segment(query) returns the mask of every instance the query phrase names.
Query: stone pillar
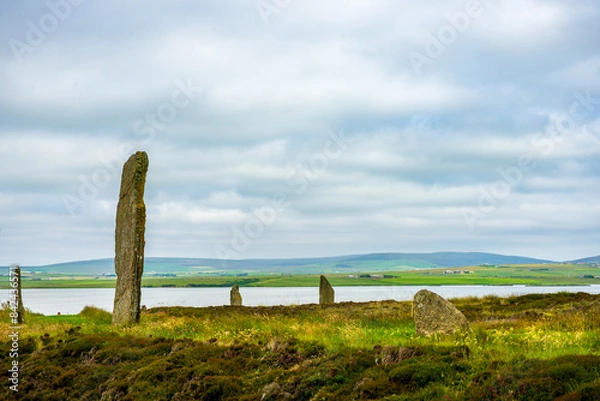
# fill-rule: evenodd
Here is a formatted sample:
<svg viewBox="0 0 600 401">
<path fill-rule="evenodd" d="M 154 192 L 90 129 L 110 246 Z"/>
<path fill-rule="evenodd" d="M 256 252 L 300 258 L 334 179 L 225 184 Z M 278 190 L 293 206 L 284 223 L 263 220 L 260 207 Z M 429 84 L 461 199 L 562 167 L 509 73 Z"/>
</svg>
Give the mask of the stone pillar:
<svg viewBox="0 0 600 401">
<path fill-rule="evenodd" d="M 230 305 L 233 306 L 242 306 L 242 297 L 239 291 L 239 286 L 236 284 L 231 288 L 230 293 Z"/>
<path fill-rule="evenodd" d="M 17 276 L 18 290 L 18 294 L 17 292 L 18 300 L 18 304 L 17 308 L 18 314 L 17 320 L 18 324 L 23 324 L 25 321 L 25 310 L 23 302 L 22 294 L 22 290 L 21 271 L 19 266 L 17 266 L 15 270 L 16 278 Z"/>
<path fill-rule="evenodd" d="M 19 265 L 11 265 L 10 268 L 9 279 L 11 280 L 11 284 L 12 290 L 16 291 L 16 295 L 13 291 L 11 298 L 11 299 L 16 300 L 16 305 L 11 305 L 11 309 L 13 312 L 16 311 L 16 318 L 12 319 L 13 324 L 23 324 L 25 321 L 25 311 L 22 296 L 21 271 Z"/>
<path fill-rule="evenodd" d="M 335 292 L 334 290 L 325 276 L 321 275 L 320 277 L 319 300 L 319 304 L 334 304 Z"/>
<path fill-rule="evenodd" d="M 113 314 L 112 320 L 114 324 L 123 325 L 139 322 L 140 313 L 141 289 L 141 282 L 144 264 L 144 258 L 146 210 L 143 198 L 147 171 L 149 163 L 147 153 L 138 151 L 127 160 L 123 167 L 119 200 L 117 207 L 115 238 L 115 270 L 117 278 Z"/>
</svg>

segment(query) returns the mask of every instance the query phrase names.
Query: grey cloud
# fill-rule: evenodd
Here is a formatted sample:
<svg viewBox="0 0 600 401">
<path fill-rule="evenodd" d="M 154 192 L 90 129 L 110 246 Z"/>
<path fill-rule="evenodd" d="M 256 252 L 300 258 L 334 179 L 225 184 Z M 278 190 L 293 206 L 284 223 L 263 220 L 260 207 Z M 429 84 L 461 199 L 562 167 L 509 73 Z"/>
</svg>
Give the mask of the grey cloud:
<svg viewBox="0 0 600 401">
<path fill-rule="evenodd" d="M 0 16 L 0 184 L 0 252 L 5 262 L 42 263 L 110 256 L 120 167 L 129 153 L 144 148 L 151 155 L 147 187 L 149 256 L 214 256 L 214 245 L 228 243 L 233 229 L 254 218 L 253 211 L 270 203 L 275 195 L 284 194 L 289 204 L 240 257 L 312 256 L 355 252 L 463 250 L 513 253 L 548 258 L 577 258 L 596 253 L 600 223 L 595 217 L 599 171 L 600 73 L 597 17 L 600 9 L 594 0 L 482 2 L 483 15 L 470 19 L 467 27 L 417 74 L 406 55 L 411 51 L 424 53 L 427 42 L 466 8 L 462 0 L 443 3 L 351 0 L 292 2 L 265 23 L 254 2 L 227 1 L 215 2 L 181 1 L 173 4 L 132 2 L 83 2 L 20 63 L 16 61 L 7 41 L 25 38 L 28 19 L 36 23 L 49 9 L 44 3 L 26 1 L 2 6 Z M 482 194 L 507 179 L 498 170 L 519 167 L 519 158 L 530 153 L 537 165 L 522 175 L 503 197 L 469 229 L 462 212 L 466 207 L 479 211 Z M 342 130 L 352 141 L 317 174 L 310 170 L 321 163 L 330 133 Z M 184 107 L 171 107 L 176 81 L 187 82 L 200 89 Z M 577 108 L 587 112 L 556 137 L 555 121 L 568 118 L 574 105 L 588 92 L 591 97 Z M 65 195 L 81 201 L 73 217 L 64 203 Z"/>
</svg>

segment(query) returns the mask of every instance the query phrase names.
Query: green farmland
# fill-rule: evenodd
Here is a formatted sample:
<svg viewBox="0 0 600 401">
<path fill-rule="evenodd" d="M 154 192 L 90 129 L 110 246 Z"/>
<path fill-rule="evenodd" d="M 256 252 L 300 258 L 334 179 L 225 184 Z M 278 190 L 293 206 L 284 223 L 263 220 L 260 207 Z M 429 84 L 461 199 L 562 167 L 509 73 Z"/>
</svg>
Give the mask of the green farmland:
<svg viewBox="0 0 600 401">
<path fill-rule="evenodd" d="M 333 286 L 374 286 L 419 285 L 518 285 L 541 286 L 568 286 L 600 284 L 600 268 L 584 264 L 527 264 L 523 265 L 503 265 L 473 266 L 445 269 L 421 269 L 347 274 L 333 273 L 326 275 Z M 242 287 L 303 287 L 318 286 L 319 276 L 314 274 L 273 274 L 266 275 L 262 274 L 252 275 L 229 275 L 219 274 L 211 275 L 201 274 L 193 275 L 189 274 L 173 277 L 144 277 L 142 283 L 144 287 L 228 287 L 237 284 Z M 82 275 L 38 275 L 34 278 L 23 276 L 23 288 L 114 288 L 116 278 L 94 277 Z M 8 288 L 7 283 L 2 283 L 4 288 Z"/>
</svg>

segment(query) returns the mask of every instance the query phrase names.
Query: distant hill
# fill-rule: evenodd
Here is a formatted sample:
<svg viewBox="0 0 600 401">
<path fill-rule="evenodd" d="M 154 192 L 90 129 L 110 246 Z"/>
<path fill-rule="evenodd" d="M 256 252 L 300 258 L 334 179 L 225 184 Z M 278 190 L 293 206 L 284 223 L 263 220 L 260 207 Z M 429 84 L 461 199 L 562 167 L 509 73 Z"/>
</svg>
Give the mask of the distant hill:
<svg viewBox="0 0 600 401">
<path fill-rule="evenodd" d="M 596 256 L 590 257 L 570 261 L 570 263 L 576 263 L 574 264 L 581 263 L 591 263 L 600 264 L 600 255 Z"/>
<path fill-rule="evenodd" d="M 172 258 L 146 257 L 144 271 L 145 275 L 160 274 L 194 275 L 205 274 L 315 274 L 343 272 L 376 272 L 434 268 L 449 268 L 488 264 L 492 265 L 507 264 L 530 264 L 549 263 L 554 261 L 524 257 L 472 252 L 438 252 L 434 253 L 382 253 L 313 258 L 224 260 L 201 258 Z M 22 266 L 23 272 L 35 272 L 53 275 L 98 275 L 114 273 L 113 259 L 106 259 L 79 261 L 41 266 Z"/>
</svg>

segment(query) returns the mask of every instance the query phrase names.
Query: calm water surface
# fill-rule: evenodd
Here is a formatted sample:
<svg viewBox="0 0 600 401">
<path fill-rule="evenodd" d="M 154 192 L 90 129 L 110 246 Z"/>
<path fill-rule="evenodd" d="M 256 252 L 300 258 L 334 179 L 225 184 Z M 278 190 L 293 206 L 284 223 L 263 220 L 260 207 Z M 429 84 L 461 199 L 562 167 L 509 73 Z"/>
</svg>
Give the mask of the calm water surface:
<svg viewBox="0 0 600 401">
<path fill-rule="evenodd" d="M 554 293 L 562 291 L 573 292 L 580 291 L 600 295 L 600 284 L 592 286 L 542 287 L 508 286 L 433 286 L 335 287 L 336 302 L 352 301 L 357 302 L 384 300 L 411 300 L 416 292 L 424 288 L 435 292 L 446 298 L 493 295 L 502 296 L 519 295 L 533 293 Z M 84 306 L 91 305 L 110 311 L 113 309 L 114 289 L 23 289 L 24 306 L 35 312 L 47 315 L 58 314 L 75 314 L 80 312 Z M 229 304 L 229 288 L 142 288 L 142 304 L 149 308 L 159 306 L 220 306 Z M 253 306 L 288 305 L 318 303 L 318 287 L 244 288 L 240 289 L 245 306 Z M 8 290 L 0 290 L 1 300 L 8 300 Z"/>
</svg>

